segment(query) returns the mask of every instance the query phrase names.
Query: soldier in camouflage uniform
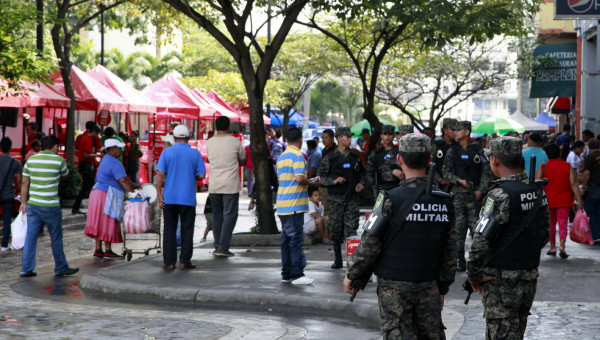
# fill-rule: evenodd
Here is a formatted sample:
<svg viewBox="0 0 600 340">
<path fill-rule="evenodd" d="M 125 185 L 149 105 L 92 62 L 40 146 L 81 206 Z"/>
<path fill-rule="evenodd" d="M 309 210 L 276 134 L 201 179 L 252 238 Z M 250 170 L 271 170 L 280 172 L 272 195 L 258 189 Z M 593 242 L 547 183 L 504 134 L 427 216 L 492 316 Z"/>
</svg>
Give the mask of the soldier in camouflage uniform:
<svg viewBox="0 0 600 340">
<path fill-rule="evenodd" d="M 467 266 L 469 279 L 474 290 L 482 294 L 482 300 L 486 322 L 486 339 L 523 339 L 528 315 L 535 296 L 541 250 L 549 240 L 549 220 L 548 203 L 543 188 L 530 184 L 527 175 L 521 168 L 522 156 L 522 140 L 514 137 L 501 137 L 491 141 L 489 153 L 492 171 L 500 179 L 493 181 L 491 188 L 485 199 L 485 204 L 480 213 L 480 218 L 474 237 Z M 539 208 L 532 216 L 526 217 L 534 208 Z M 535 201 L 541 196 L 539 203 Z"/>
<path fill-rule="evenodd" d="M 382 145 L 369 155 L 366 168 L 367 174 L 367 182 L 372 185 L 376 193 L 382 190 L 392 189 L 398 185 L 401 180 L 392 174 L 392 172 L 397 166 L 398 170 L 400 167 L 395 164 L 393 168 L 388 167 L 386 170 L 385 177 L 388 181 L 384 180 L 383 164 L 387 160 L 392 160 L 395 162 L 396 156 L 398 152 L 398 146 L 393 145 L 394 133 L 394 126 L 388 125 L 383 125 L 381 135 Z"/>
<path fill-rule="evenodd" d="M 329 210 L 329 220 L 328 227 L 332 233 L 332 241 L 334 248 L 335 259 L 331 268 L 337 269 L 343 267 L 341 252 L 341 247 L 346 237 L 357 234 L 359 216 L 359 200 L 358 193 L 364 189 L 365 179 L 365 169 L 357 152 L 349 149 L 352 135 L 350 128 L 346 127 L 337 127 L 336 132 L 336 138 L 338 142 L 338 148 L 324 157 L 318 171 L 320 178 L 320 185 L 327 187 Z"/>
<path fill-rule="evenodd" d="M 370 218 L 365 225 L 360 245 L 347 264 L 347 276 L 344 281 L 344 289 L 348 294 L 354 291 L 353 281 L 360 279 L 365 280 L 373 270 L 379 282 L 377 292 L 378 298 L 383 339 L 445 339 L 441 321 L 441 312 L 445 295 L 454 281 L 456 266 L 456 238 L 452 203 L 449 199 L 435 197 L 425 191 L 427 179 L 425 175 L 427 166 L 431 159 L 431 140 L 423 134 L 409 134 L 400 140 L 398 161 L 408 177 L 397 187 L 380 193 Z"/>
<path fill-rule="evenodd" d="M 404 174 L 395 157 L 384 158 L 382 169 L 382 178 L 384 182 L 388 182 L 393 183 L 397 181 L 401 181 L 405 178 Z M 412 125 L 408 124 L 404 124 L 399 126 L 398 127 L 398 133 L 397 137 L 398 143 L 401 138 L 406 135 L 413 133 L 414 129 Z"/>
<path fill-rule="evenodd" d="M 453 185 L 452 191 L 456 196 L 454 202 L 456 211 L 457 243 L 458 271 L 465 271 L 465 251 L 464 247 L 467 231 L 473 232 L 477 222 L 477 215 L 475 211 L 479 211 L 480 201 L 487 190 L 491 175 L 488 158 L 484 155 L 484 151 L 476 142 L 470 143 L 471 121 L 460 121 L 454 125 L 455 138 L 459 141 L 447 150 L 442 171 L 444 177 Z"/>
<path fill-rule="evenodd" d="M 446 179 L 444 177 L 442 173 L 442 169 L 447 151 L 457 143 L 454 138 L 454 131 L 453 129 L 457 122 L 457 120 L 453 118 L 444 118 L 442 124 L 442 138 L 434 141 L 435 145 L 433 155 L 433 160 L 437 165 L 435 178 L 440 189 L 446 192 L 450 192 L 451 188 L 450 182 Z"/>
</svg>

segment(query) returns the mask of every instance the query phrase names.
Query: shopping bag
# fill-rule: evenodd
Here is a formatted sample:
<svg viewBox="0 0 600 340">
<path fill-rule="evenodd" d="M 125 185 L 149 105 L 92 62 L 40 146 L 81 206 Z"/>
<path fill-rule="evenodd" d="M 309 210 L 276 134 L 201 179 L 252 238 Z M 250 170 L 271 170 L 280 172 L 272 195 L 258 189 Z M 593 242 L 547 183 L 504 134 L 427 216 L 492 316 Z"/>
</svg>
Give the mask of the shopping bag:
<svg viewBox="0 0 600 340">
<path fill-rule="evenodd" d="M 589 224 L 589 218 L 583 209 L 579 209 L 576 214 L 570 230 L 570 239 L 575 242 L 585 244 L 591 245 L 594 243 Z"/>
<path fill-rule="evenodd" d="M 11 227 L 12 241 L 12 249 L 19 250 L 23 248 L 25 242 L 27 230 L 27 217 L 26 213 L 20 212 L 19 213 L 16 218 L 12 223 L 10 227 Z"/>
<path fill-rule="evenodd" d="M 148 204 L 145 202 L 128 202 L 125 207 L 125 212 L 123 221 L 125 228 L 125 232 L 131 234 L 137 234 L 146 232 L 150 229 L 150 224 L 148 212 Z"/>
</svg>

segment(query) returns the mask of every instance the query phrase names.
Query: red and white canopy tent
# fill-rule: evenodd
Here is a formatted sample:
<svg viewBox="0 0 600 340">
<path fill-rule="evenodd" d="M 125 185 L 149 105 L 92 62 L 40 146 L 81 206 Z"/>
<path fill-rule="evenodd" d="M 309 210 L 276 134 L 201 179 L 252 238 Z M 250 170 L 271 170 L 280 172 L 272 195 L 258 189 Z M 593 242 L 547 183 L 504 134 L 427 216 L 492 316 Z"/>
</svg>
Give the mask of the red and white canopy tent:
<svg viewBox="0 0 600 340">
<path fill-rule="evenodd" d="M 233 109 L 230 103 L 221 98 L 219 94 L 213 90 L 206 94 L 206 96 L 214 101 L 220 105 L 238 114 L 240 118 L 240 123 L 249 123 L 249 114 L 241 110 L 237 110 Z M 271 121 L 270 117 L 263 115 L 264 125 L 270 125 Z"/>
<path fill-rule="evenodd" d="M 16 129 L 12 130 L 7 133 L 3 128 L 2 135 L 10 136 L 14 142 L 11 154 L 18 159 L 23 159 L 26 152 L 25 147 L 25 125 L 23 121 L 23 114 L 27 112 L 29 108 L 41 107 L 44 108 L 44 117 L 50 115 L 52 111 L 57 109 L 61 110 L 70 106 L 71 100 L 67 97 L 60 94 L 48 85 L 43 83 L 24 82 L 20 83 L 26 88 L 15 96 L 13 91 L 8 91 L 4 96 L 0 98 L 0 107 L 9 108 L 19 108 L 17 119 Z M 0 81 L 0 86 L 6 86 L 4 82 Z"/>
<path fill-rule="evenodd" d="M 233 122 L 240 122 L 240 116 L 231 110 L 221 105 L 207 96 L 197 89 L 192 89 L 192 92 L 200 102 L 214 109 L 216 111 L 213 115 L 213 119 L 220 116 L 225 116 L 229 118 Z"/>
</svg>

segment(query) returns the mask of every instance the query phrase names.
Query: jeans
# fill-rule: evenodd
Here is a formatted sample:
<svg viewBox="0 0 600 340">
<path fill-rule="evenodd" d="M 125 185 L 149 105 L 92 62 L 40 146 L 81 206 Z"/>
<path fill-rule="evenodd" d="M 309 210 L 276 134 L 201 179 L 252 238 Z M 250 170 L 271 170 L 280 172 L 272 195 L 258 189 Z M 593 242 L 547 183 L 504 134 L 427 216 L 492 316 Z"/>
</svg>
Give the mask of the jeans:
<svg viewBox="0 0 600 340">
<path fill-rule="evenodd" d="M 180 264 L 190 264 L 193 253 L 193 243 L 194 225 L 196 214 L 196 207 L 173 204 L 167 204 L 164 210 L 164 224 L 163 247 L 163 260 L 165 265 L 175 265 L 177 261 L 177 249 L 176 234 L 178 221 L 181 220 L 181 243 Z"/>
<path fill-rule="evenodd" d="M 236 224 L 238 216 L 239 202 L 239 193 L 233 194 L 218 194 L 210 193 L 213 217 L 213 225 L 214 247 L 216 251 L 229 251 L 232 234 Z"/>
<path fill-rule="evenodd" d="M 3 232 L 1 244 L 1 247 L 8 247 L 8 243 L 11 233 L 11 226 L 12 214 L 14 206 L 14 198 L 4 200 L 0 201 L 3 208 Z"/>
<path fill-rule="evenodd" d="M 282 224 L 281 241 L 282 271 L 282 278 L 286 280 L 291 279 L 295 279 L 304 276 L 303 270 L 306 265 L 306 258 L 303 250 L 304 238 L 303 230 L 304 214 L 302 213 L 297 213 L 290 215 L 279 215 Z"/>
<path fill-rule="evenodd" d="M 136 184 L 139 184 L 138 177 L 138 173 L 140 168 L 140 164 L 135 162 L 133 162 L 128 164 L 127 171 L 129 177 L 132 182 Z"/>
<path fill-rule="evenodd" d="M 63 246 L 62 213 L 60 207 L 44 207 L 28 204 L 27 207 L 27 232 L 22 255 L 22 268 L 20 273 L 26 273 L 31 272 L 35 269 L 36 259 L 36 247 L 40 229 L 44 224 L 47 225 L 51 240 L 51 246 L 55 264 L 55 274 L 59 274 L 68 269 L 68 264 L 64 253 Z"/>
<path fill-rule="evenodd" d="M 584 202 L 584 209 L 590 220 L 589 221 L 593 239 L 596 240 L 600 240 L 600 186 L 592 185 L 587 188 L 586 195 Z"/>
<path fill-rule="evenodd" d="M 82 178 L 82 184 L 81 189 L 78 195 L 75 200 L 72 210 L 76 211 L 80 209 L 82 201 L 86 194 L 90 192 L 94 184 L 94 172 L 91 163 L 87 162 L 80 162 L 78 167 L 80 174 Z"/>
<path fill-rule="evenodd" d="M 247 179 L 247 183 L 248 195 L 251 196 L 253 191 L 254 183 L 253 169 L 247 169 L 246 167 L 245 172 L 245 174 Z"/>
</svg>

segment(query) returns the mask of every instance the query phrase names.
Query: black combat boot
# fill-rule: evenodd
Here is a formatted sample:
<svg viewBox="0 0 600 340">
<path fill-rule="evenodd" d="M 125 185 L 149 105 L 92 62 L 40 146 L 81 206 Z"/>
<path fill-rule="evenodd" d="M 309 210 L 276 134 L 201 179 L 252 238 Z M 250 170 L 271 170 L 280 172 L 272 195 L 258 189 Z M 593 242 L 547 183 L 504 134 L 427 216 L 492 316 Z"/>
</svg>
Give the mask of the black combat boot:
<svg viewBox="0 0 600 340">
<path fill-rule="evenodd" d="M 334 252 L 335 258 L 334 262 L 331 266 L 332 269 L 338 269 L 343 267 L 341 251 L 341 245 L 339 244 L 335 244 L 334 247 Z"/>
<path fill-rule="evenodd" d="M 460 272 L 465 272 L 466 270 L 466 262 L 464 257 L 458 259 L 457 271 Z"/>
</svg>

